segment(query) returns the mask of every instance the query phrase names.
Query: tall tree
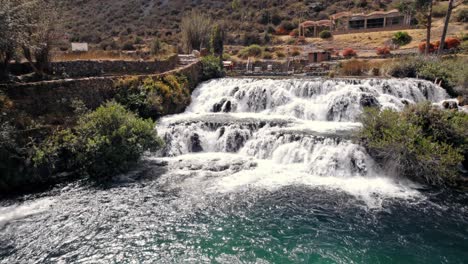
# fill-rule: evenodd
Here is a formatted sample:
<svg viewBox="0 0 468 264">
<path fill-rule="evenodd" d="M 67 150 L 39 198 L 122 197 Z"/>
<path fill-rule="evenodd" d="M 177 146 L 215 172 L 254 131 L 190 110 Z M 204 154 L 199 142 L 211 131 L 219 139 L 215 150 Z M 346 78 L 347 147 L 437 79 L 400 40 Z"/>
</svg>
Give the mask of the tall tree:
<svg viewBox="0 0 468 264">
<path fill-rule="evenodd" d="M 53 40 L 53 26 L 56 12 L 50 1 L 44 0 L 0 0 L 0 78 L 6 78 L 8 70 L 9 61 L 15 56 L 18 50 L 22 50 L 24 56 L 29 62 L 34 70 L 38 75 L 42 76 L 48 65 L 49 61 L 51 44 Z"/>
<path fill-rule="evenodd" d="M 26 23 L 24 26 L 25 41 L 22 43 L 21 48 L 25 57 L 37 75 L 41 77 L 48 71 L 50 60 L 50 55 L 51 47 L 57 35 L 54 32 L 54 27 L 56 20 L 56 10 L 50 1 L 44 0 L 35 0 L 33 1 L 25 1 L 24 10 Z"/>
<path fill-rule="evenodd" d="M 426 40 L 425 51 L 425 55 L 429 54 L 431 36 L 432 22 L 432 14 L 433 0 L 416 0 L 415 3 L 416 9 L 419 10 L 421 16 L 425 18 L 423 19 L 426 25 Z"/>
<path fill-rule="evenodd" d="M 22 0 L 0 0 L 0 80 L 4 80 L 8 79 L 8 68 L 10 60 L 15 56 L 18 45 L 25 39 L 22 33 L 22 25 L 24 25 L 23 17 L 21 13 L 22 9 Z"/>
<path fill-rule="evenodd" d="M 216 24 L 213 28 L 210 41 L 212 53 L 216 56 L 218 56 L 222 67 L 223 59 L 224 46 L 224 42 L 225 34 L 223 26 L 219 24 Z"/>
<path fill-rule="evenodd" d="M 444 26 L 440 42 L 438 53 L 441 54 L 443 51 L 445 44 L 445 40 L 447 33 L 450 19 L 453 8 L 454 0 L 449 0 L 449 2 L 446 16 L 444 24 Z"/>
</svg>

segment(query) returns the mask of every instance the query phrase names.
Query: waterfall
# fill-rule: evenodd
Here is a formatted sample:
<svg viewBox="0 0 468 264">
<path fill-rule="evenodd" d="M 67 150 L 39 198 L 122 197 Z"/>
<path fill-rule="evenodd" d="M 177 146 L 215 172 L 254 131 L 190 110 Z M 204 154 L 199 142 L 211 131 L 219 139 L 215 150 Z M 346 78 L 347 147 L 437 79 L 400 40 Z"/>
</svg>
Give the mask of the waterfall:
<svg viewBox="0 0 468 264">
<path fill-rule="evenodd" d="M 353 143 L 350 138 L 360 125 L 358 119 L 364 108 L 372 106 L 400 110 L 406 105 L 428 100 L 435 103 L 449 98 L 442 88 L 427 81 L 412 79 L 291 79 L 226 78 L 209 81 L 199 86 L 192 95 L 192 103 L 183 114 L 166 117 L 160 120 L 157 130 L 167 144 L 157 155 L 168 161 L 172 169 L 201 177 L 208 177 L 218 191 L 221 185 L 239 188 L 258 186 L 266 188 L 288 184 L 308 184 L 337 188 L 362 197 L 385 196 L 397 197 L 414 194 L 413 190 L 386 177 L 384 172 L 380 171 L 362 146 Z"/>
</svg>

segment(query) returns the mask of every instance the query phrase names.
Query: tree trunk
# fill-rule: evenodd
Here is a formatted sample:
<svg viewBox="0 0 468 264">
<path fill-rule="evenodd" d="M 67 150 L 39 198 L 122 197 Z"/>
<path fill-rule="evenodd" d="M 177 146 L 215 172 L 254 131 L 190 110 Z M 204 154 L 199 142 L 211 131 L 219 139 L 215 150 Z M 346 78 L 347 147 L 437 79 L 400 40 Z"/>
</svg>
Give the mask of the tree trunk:
<svg viewBox="0 0 468 264">
<path fill-rule="evenodd" d="M 427 16 L 427 29 L 426 40 L 425 53 L 426 57 L 429 53 L 430 44 L 431 34 L 432 15 L 433 1 L 431 0 L 429 4 L 429 10 Z"/>
<path fill-rule="evenodd" d="M 445 44 L 445 40 L 447 33 L 450 19 L 453 8 L 453 6 L 454 0 L 450 0 L 448 5 L 447 14 L 445 20 L 444 26 L 441 38 L 439 47 L 438 54 L 441 54 L 443 51 Z"/>
<path fill-rule="evenodd" d="M 23 47 L 23 54 L 26 59 L 36 75 L 40 78 L 44 77 L 43 76 L 43 72 L 41 72 L 39 68 L 36 65 L 33 60 L 33 56 L 31 50 L 27 47 Z"/>
</svg>

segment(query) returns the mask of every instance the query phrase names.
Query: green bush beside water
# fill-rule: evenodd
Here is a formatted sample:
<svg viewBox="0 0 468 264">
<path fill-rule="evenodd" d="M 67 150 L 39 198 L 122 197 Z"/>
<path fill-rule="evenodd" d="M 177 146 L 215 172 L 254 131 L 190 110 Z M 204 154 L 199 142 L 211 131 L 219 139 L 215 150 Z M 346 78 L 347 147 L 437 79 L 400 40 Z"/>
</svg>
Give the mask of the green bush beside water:
<svg viewBox="0 0 468 264">
<path fill-rule="evenodd" d="M 127 171 L 133 167 L 145 151 L 155 151 L 163 144 L 161 139 L 156 134 L 154 121 L 147 119 L 142 119 L 115 102 L 109 102 L 93 112 L 86 114 L 80 118 L 77 125 L 72 129 L 59 130 L 45 140 L 36 150 L 33 159 L 35 166 L 51 175 L 58 172 L 74 172 L 83 173 L 95 179 L 102 180 Z"/>
<path fill-rule="evenodd" d="M 451 96 L 464 95 L 468 95 L 468 58 L 462 57 L 434 58 L 426 58 L 417 56 L 415 57 L 410 57 L 399 60 L 396 61 L 389 66 L 388 74 L 392 76 L 401 78 L 406 77 L 416 77 L 440 83 L 441 85 Z"/>
<path fill-rule="evenodd" d="M 203 69 L 202 70 L 202 79 L 203 81 L 208 80 L 215 78 L 219 78 L 224 76 L 224 70 L 222 66 L 219 58 L 212 55 L 208 55 L 210 56 L 203 57 L 201 61 Z"/>
<path fill-rule="evenodd" d="M 143 118 L 151 118 L 156 119 L 164 115 L 177 113 L 182 111 L 189 104 L 191 99 L 188 80 L 185 76 L 167 75 L 160 78 L 153 78 L 149 77 L 143 80 L 137 77 L 133 77 L 122 79 L 116 82 L 115 86 L 117 93 L 115 99 L 117 102 L 123 105 L 128 109 L 136 113 Z"/>
<path fill-rule="evenodd" d="M 468 154 L 468 115 L 460 112 L 443 110 L 434 107 L 429 103 L 421 103 L 423 104 L 408 106 L 402 113 L 391 110 L 381 110 L 373 108 L 367 109 L 362 116 L 363 127 L 358 134 L 358 139 L 366 148 L 371 156 L 387 171 L 406 177 L 415 181 L 433 185 L 455 185 L 460 183 L 459 166 L 461 162 L 467 168 Z"/>
</svg>

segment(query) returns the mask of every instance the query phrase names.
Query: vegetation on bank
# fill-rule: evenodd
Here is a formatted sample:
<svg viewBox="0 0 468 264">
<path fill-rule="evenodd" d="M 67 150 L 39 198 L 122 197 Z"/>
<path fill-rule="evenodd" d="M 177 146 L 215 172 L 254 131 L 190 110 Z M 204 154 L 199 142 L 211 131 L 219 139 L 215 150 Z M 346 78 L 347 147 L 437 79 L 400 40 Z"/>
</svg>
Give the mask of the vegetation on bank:
<svg viewBox="0 0 468 264">
<path fill-rule="evenodd" d="M 57 182 L 57 175 L 61 175 L 66 178 L 87 176 L 96 180 L 104 180 L 125 172 L 133 167 L 145 151 L 156 151 L 163 143 L 157 135 L 154 121 L 147 119 L 143 119 L 114 102 L 109 102 L 94 111 L 81 114 L 78 119 L 77 125 L 71 128 L 59 129 L 42 139 L 37 137 L 33 140 L 24 134 L 8 122 L 2 122 L 0 129 L 0 193 L 5 194 L 20 191 L 33 191 L 43 184 L 47 185 Z"/>
<path fill-rule="evenodd" d="M 388 65 L 387 74 L 394 77 L 404 78 L 402 77 L 421 78 L 435 82 L 441 85 L 451 96 L 464 95 L 468 95 L 468 59 L 465 57 L 426 57 L 414 56 L 400 59 Z"/>
<path fill-rule="evenodd" d="M 202 81 L 205 81 L 211 79 L 223 77 L 225 74 L 220 58 L 216 57 L 212 55 L 208 55 L 210 56 L 203 57 L 201 61 L 202 65 Z"/>
<path fill-rule="evenodd" d="M 402 78 L 419 78 L 431 81 L 437 83 L 449 93 L 452 97 L 461 96 L 468 96 L 468 58 L 464 56 L 449 55 L 451 56 L 437 57 L 413 56 L 404 57 L 391 60 L 374 60 L 352 59 L 340 63 L 337 70 L 340 75 L 347 76 L 378 76 Z M 384 50 L 376 52 L 383 57 L 387 52 Z"/>
<path fill-rule="evenodd" d="M 130 110 L 136 113 L 143 118 L 151 118 L 156 119 L 162 116 L 181 112 L 185 107 L 189 105 L 191 99 L 189 85 L 187 78 L 181 75 L 167 75 L 159 78 L 155 78 L 149 77 L 143 80 L 138 77 L 131 77 L 119 80 L 115 84 L 116 93 L 115 100 Z"/>
<path fill-rule="evenodd" d="M 387 171 L 410 179 L 419 182 L 432 185 L 452 185 L 467 184 L 460 178 L 460 163 L 468 169 L 468 114 L 462 112 L 442 110 L 428 102 L 409 106 L 402 112 L 386 109 L 382 111 L 376 108 L 366 109 L 361 118 L 363 126 L 359 132 L 357 138 L 366 148 L 371 156 Z"/>
<path fill-rule="evenodd" d="M 35 166 L 48 175 L 52 175 L 58 172 L 75 172 L 87 175 L 98 180 L 103 180 L 127 171 L 133 167 L 145 151 L 155 151 L 163 144 L 155 130 L 155 124 L 152 120 L 140 118 L 117 103 L 109 102 L 90 113 L 83 115 L 74 128 L 56 131 L 37 147 L 32 159 Z"/>
</svg>

